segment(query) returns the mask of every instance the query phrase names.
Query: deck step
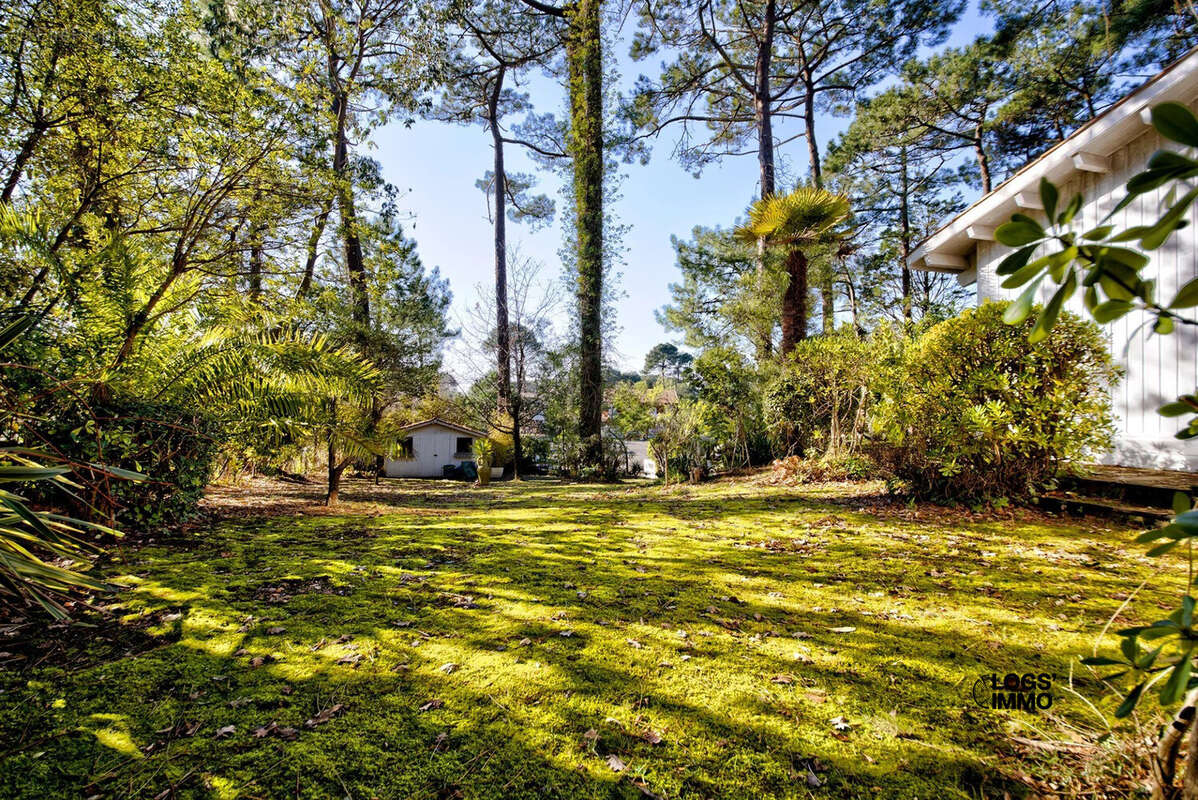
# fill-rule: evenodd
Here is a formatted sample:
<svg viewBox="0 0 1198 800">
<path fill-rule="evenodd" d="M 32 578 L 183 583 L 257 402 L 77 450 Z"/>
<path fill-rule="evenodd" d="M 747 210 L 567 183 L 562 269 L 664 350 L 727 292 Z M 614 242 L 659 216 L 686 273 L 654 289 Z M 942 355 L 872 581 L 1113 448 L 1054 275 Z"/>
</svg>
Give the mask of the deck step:
<svg viewBox="0 0 1198 800">
<path fill-rule="evenodd" d="M 1173 516 L 1170 507 L 1153 504 L 1131 503 L 1117 498 L 1101 497 L 1069 491 L 1057 491 L 1045 494 L 1039 500 L 1040 507 L 1048 511 L 1078 516 L 1091 515 L 1114 519 L 1134 525 L 1154 526 L 1168 520 Z"/>
</svg>

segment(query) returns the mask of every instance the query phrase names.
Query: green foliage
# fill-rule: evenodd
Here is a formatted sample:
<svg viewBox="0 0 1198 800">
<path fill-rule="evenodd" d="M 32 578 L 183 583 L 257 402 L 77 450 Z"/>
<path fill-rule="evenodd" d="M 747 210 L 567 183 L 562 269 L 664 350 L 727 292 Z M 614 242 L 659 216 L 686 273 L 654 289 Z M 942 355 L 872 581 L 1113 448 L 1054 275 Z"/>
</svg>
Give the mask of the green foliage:
<svg viewBox="0 0 1198 800">
<path fill-rule="evenodd" d="M 480 470 L 489 469 L 495 454 L 495 448 L 491 440 L 487 438 L 481 438 L 474 441 L 472 449 Z"/>
<path fill-rule="evenodd" d="M 55 405 L 36 405 L 22 427 L 22 438 L 30 443 L 38 442 L 74 466 L 73 477 L 87 488 L 76 502 L 78 514 L 92 513 L 127 530 L 149 531 L 183 522 L 196 515 L 198 503 L 211 476 L 214 461 L 223 440 L 220 425 L 193 408 L 161 402 L 149 402 L 118 396 L 84 402 L 75 395 L 57 397 Z M 110 480 L 111 468 L 142 474 L 143 481 Z M 72 501 L 60 493 L 38 492 L 39 499 L 56 505 Z M 103 464 L 102 469 L 83 465 Z"/>
<path fill-rule="evenodd" d="M 860 449 L 866 430 L 866 421 L 878 390 L 876 378 L 896 356 L 897 341 L 882 327 L 871 337 L 860 337 L 849 329 L 799 342 L 764 388 L 764 417 L 777 450 L 784 454 L 822 455 L 833 457 Z"/>
<path fill-rule="evenodd" d="M 837 230 L 848 218 L 850 209 L 847 197 L 813 186 L 799 186 L 790 193 L 769 195 L 756 202 L 749 208 L 749 220 L 734 232 L 745 243 L 752 244 L 764 239 L 768 245 L 794 245 L 800 247 L 833 239 L 839 234 Z"/>
<path fill-rule="evenodd" d="M 1198 278 L 1189 280 L 1167 304 L 1155 298 L 1156 280 L 1145 275 L 1151 253 L 1162 247 L 1178 229 L 1188 224 L 1188 215 L 1198 196 L 1192 180 L 1198 176 L 1198 119 L 1188 107 L 1177 103 L 1164 103 L 1152 108 L 1152 124 L 1161 136 L 1188 149 L 1186 153 L 1162 150 L 1152 155 L 1145 169 L 1127 181 L 1126 195 L 1097 226 L 1079 232 L 1072 223 L 1085 200 L 1078 194 L 1062 205 L 1059 189 L 1045 178 L 1039 186 L 1048 226 L 1026 215 L 1017 215 L 996 230 L 996 240 L 1015 249 L 999 266 L 1006 287 L 1028 286 L 1004 317 L 1009 324 L 1026 326 L 1033 319 L 1030 339 L 1056 341 L 1062 328 L 1061 305 L 1081 286 L 1084 306 L 1097 322 L 1106 324 L 1138 309 L 1155 317 L 1154 333 L 1171 335 L 1178 325 L 1198 326 L 1198 320 L 1185 312 L 1198 304 Z M 1190 497 L 1178 492 L 1174 499 L 1174 518 L 1166 525 L 1143 533 L 1136 541 L 1153 544 L 1146 554 L 1159 557 L 1184 545 L 1188 563 L 1187 588 L 1174 611 L 1151 624 L 1117 630 L 1120 641 L 1118 657 L 1092 656 L 1082 660 L 1091 667 L 1118 667 L 1103 679 L 1130 686 L 1115 716 L 1130 716 L 1148 690 L 1156 687 L 1161 704 L 1174 705 L 1195 688 L 1192 672 L 1195 655 L 1194 600 L 1188 588 L 1198 583 L 1194 578 L 1193 541 L 1198 535 L 1198 514 Z M 1157 221 L 1121 230 L 1109 222 L 1115 214 L 1143 195 L 1168 187 Z M 1191 416 L 1186 426 L 1176 434 L 1179 439 L 1198 437 L 1198 394 L 1187 394 L 1158 410 L 1165 417 Z M 1046 280 L 1058 286 L 1043 310 L 1032 307 L 1031 299 Z M 1174 749 L 1158 792 L 1172 792 L 1172 769 L 1178 755 Z"/>
<path fill-rule="evenodd" d="M 51 456 L 40 450 L 13 445 L 6 436 L 0 450 L 0 524 L 0 601 L 35 603 L 56 618 L 66 618 L 65 597 L 79 590 L 108 592 L 115 586 L 79 571 L 97 548 L 84 537 L 97 533 L 120 536 L 120 531 L 43 509 L 30 509 L 26 497 L 17 493 L 23 487 L 32 495 L 48 483 L 61 491 L 72 492 L 83 487 L 69 479 L 74 465 L 60 455 Z M 0 352 L 28 333 L 35 324 L 33 317 L 20 317 L 0 330 Z M 0 409 L 0 430 L 11 431 L 19 428 L 26 411 L 7 401 Z M 91 463 L 86 465 L 87 471 L 115 481 L 140 480 L 141 475 Z"/>
<path fill-rule="evenodd" d="M 1002 322 L 1012 304 L 988 303 L 932 327 L 907 348 L 873 422 L 892 449 L 893 471 L 916 496 L 971 502 L 1028 499 L 1051 487 L 1063 465 L 1109 448 L 1112 427 L 1107 390 L 1118 375 L 1097 327 L 1067 312 L 1059 317 L 1057 335 L 1048 341 L 1030 342 L 1031 323 L 1013 327 Z"/>
</svg>

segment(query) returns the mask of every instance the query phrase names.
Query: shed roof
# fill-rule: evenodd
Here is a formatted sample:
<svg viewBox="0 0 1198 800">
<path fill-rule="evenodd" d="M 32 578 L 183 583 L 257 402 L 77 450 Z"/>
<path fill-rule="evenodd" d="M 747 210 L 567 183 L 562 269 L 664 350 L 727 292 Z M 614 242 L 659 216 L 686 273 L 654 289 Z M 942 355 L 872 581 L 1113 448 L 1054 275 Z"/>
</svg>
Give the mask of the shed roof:
<svg viewBox="0 0 1198 800">
<path fill-rule="evenodd" d="M 1109 172 L 1110 155 L 1143 133 L 1150 122 L 1150 106 L 1169 101 L 1189 103 L 1198 92 L 1198 51 L 1196 47 L 1017 172 L 996 188 L 983 196 L 928 237 L 910 255 L 906 262 L 913 269 L 957 274 L 960 282 L 966 286 L 976 279 L 975 265 L 966 258 L 980 240 L 992 240 L 995 227 L 1009 219 L 1017 211 L 1040 208 L 1038 186 L 1042 176 L 1058 184 L 1078 171 Z"/>
<path fill-rule="evenodd" d="M 439 417 L 434 417 L 429 419 L 414 423 L 403 427 L 401 430 L 409 432 L 434 425 L 438 425 L 443 427 L 479 438 L 484 438 L 488 435 L 485 432 L 463 426 L 443 419 Z"/>
</svg>

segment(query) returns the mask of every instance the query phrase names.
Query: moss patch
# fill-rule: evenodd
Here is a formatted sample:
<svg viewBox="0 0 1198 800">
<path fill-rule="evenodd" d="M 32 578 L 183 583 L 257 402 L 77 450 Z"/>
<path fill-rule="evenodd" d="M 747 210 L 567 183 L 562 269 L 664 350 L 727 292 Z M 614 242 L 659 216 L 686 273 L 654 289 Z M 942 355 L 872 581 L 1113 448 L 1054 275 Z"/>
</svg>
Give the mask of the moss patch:
<svg viewBox="0 0 1198 800">
<path fill-rule="evenodd" d="M 8 667 L 0 678 L 0 797 L 275 798 L 759 798 L 763 797 L 922 798 L 1020 795 L 1037 776 L 1075 786 L 1083 769 L 1048 750 L 1021 751 L 1018 738 L 1046 738 L 1098 723 L 1083 702 L 1059 687 L 1129 589 L 1162 564 L 1144 558 L 1127 531 L 1022 512 L 1000 519 L 878 503 L 856 487 L 780 488 L 738 482 L 677 489 L 580 486 L 538 481 L 471 491 L 453 483 L 404 481 L 377 488 L 350 481 L 337 513 L 309 514 L 304 502 L 284 504 L 280 515 L 226 520 L 180 544 L 134 548 L 106 571 L 129 588 L 113 611 L 141 637 L 127 653 L 99 641 L 81 665 Z M 1050 715 L 983 709 L 970 696 L 978 676 L 1015 671 L 1050 672 L 1058 685 Z M 1141 597 L 1133 609 L 1150 618 L 1171 586 Z M 1074 688 L 1089 699 L 1100 697 L 1098 684 L 1074 675 Z"/>
</svg>

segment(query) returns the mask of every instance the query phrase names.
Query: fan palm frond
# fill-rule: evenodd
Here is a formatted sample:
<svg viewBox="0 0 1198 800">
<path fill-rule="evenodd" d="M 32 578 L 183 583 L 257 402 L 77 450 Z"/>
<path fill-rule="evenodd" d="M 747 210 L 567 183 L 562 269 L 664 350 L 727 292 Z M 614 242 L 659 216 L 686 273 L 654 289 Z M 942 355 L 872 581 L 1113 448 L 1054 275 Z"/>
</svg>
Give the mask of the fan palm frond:
<svg viewBox="0 0 1198 800">
<path fill-rule="evenodd" d="M 850 211 L 849 200 L 843 195 L 813 186 L 801 186 L 789 193 L 769 195 L 754 203 L 748 210 L 749 221 L 734 232 L 738 238 L 749 243 L 764 240 L 767 245 L 814 244 L 835 236 L 836 230 L 848 219 Z"/>
</svg>

